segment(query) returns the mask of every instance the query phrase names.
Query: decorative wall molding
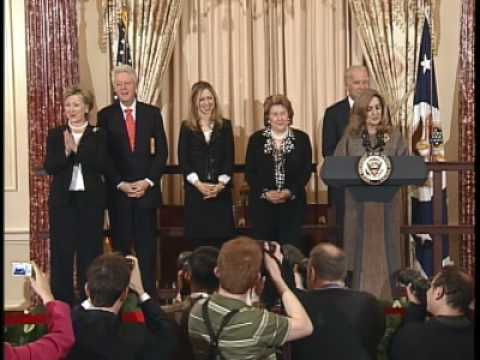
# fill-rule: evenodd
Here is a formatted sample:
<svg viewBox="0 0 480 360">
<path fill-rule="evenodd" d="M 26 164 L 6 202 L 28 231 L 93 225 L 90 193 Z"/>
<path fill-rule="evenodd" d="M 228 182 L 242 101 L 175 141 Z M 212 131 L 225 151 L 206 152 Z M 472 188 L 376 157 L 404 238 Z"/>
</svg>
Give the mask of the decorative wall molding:
<svg viewBox="0 0 480 360">
<path fill-rule="evenodd" d="M 30 233 L 28 229 L 5 229 L 4 234 L 4 242 L 10 242 L 8 243 L 17 242 L 29 242 L 30 240 Z"/>
<path fill-rule="evenodd" d="M 5 58 L 4 71 L 5 76 L 4 91 L 5 108 L 4 117 L 4 151 L 5 155 L 4 170 L 4 191 L 9 192 L 14 192 L 18 191 L 17 145 L 16 134 L 17 114 L 15 104 L 15 98 L 16 94 L 15 89 L 15 54 L 13 46 L 14 42 L 13 37 L 14 32 L 12 26 L 12 7 L 11 0 L 6 0 L 4 4 L 4 16 L 5 30 L 4 34 L 5 50 Z"/>
</svg>

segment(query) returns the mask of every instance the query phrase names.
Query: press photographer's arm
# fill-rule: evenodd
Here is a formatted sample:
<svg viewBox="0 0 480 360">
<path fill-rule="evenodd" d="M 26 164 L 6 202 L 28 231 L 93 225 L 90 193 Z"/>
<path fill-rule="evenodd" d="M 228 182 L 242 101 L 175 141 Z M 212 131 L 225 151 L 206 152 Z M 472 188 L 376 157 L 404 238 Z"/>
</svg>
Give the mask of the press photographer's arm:
<svg viewBox="0 0 480 360">
<path fill-rule="evenodd" d="M 54 360 L 64 358 L 69 352 L 75 341 L 73 331 L 70 314 L 70 309 L 69 305 L 61 301 L 55 300 L 52 294 L 49 283 L 49 278 L 39 268 L 33 261 L 32 263 L 34 270 L 34 277 L 28 277 L 31 286 L 36 294 L 40 296 L 44 305 L 46 306 L 48 317 L 48 333 L 39 339 L 31 343 L 21 346 L 14 347 L 8 343 L 4 343 L 4 354 L 6 359 L 23 359 Z"/>
<path fill-rule="evenodd" d="M 266 243 L 264 259 L 265 267 L 269 274 L 281 298 L 286 313 L 289 318 L 290 329 L 287 340 L 293 340 L 307 336 L 311 334 L 313 330 L 313 326 L 311 321 L 303 306 L 288 286 L 282 276 L 280 268 L 283 258 L 279 244 L 275 243 L 275 247 L 270 244 Z"/>
</svg>

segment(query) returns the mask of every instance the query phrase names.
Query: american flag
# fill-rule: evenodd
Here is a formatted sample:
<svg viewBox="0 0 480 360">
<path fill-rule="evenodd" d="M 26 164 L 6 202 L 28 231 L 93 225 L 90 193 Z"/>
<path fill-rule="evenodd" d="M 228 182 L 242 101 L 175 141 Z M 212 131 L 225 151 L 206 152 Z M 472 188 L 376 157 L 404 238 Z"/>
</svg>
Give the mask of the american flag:
<svg viewBox="0 0 480 360">
<path fill-rule="evenodd" d="M 432 55 L 430 30 L 427 18 L 425 18 L 421 40 L 415 92 L 414 97 L 414 106 L 412 148 L 414 154 L 424 157 L 425 161 L 445 161 L 443 137 L 438 101 L 434 63 Z M 416 187 L 411 198 L 411 224 L 433 224 L 433 175 L 431 171 L 424 186 Z M 432 239 L 430 234 L 416 234 L 411 236 L 415 243 L 416 265 L 426 276 L 432 276 L 433 270 L 432 247 Z M 443 204 L 442 222 L 447 224 L 446 173 L 442 171 L 442 198 Z M 448 236 L 444 235 L 442 239 L 443 244 L 442 264 L 450 262 L 448 255 Z"/>
<path fill-rule="evenodd" d="M 127 33 L 128 21 L 128 10 L 126 6 L 123 5 L 121 15 L 118 22 L 118 28 L 119 32 L 117 52 L 117 56 L 116 65 L 126 64 L 132 66 L 132 62 L 130 50 Z"/>
</svg>

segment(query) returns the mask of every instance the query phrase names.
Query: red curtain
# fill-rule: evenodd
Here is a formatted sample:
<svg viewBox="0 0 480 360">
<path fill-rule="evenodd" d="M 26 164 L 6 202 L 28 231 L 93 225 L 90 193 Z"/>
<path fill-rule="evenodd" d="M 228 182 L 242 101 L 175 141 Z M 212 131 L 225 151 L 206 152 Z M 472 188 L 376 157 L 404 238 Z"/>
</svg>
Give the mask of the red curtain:
<svg viewBox="0 0 480 360">
<path fill-rule="evenodd" d="M 475 37 L 475 0 L 463 0 L 462 7 L 460 42 L 459 77 L 460 84 L 459 105 L 459 130 L 460 134 L 459 149 L 459 161 L 475 162 L 475 136 L 474 132 L 475 122 L 475 94 L 474 87 L 475 65 L 474 49 Z M 459 189 L 459 211 L 461 224 L 471 225 L 475 225 L 475 181 L 474 172 L 470 171 L 460 172 Z M 474 276 L 475 262 L 475 234 L 470 235 L 463 235 L 461 243 L 461 264 Z"/>
<path fill-rule="evenodd" d="M 79 82 L 77 26 L 76 5 L 76 0 L 25 0 L 26 18 L 28 119 L 29 135 L 30 211 L 30 257 L 44 270 L 49 270 L 49 242 L 48 213 L 47 202 L 49 190 L 49 178 L 42 171 L 46 148 L 46 137 L 49 129 L 64 123 L 62 104 L 62 98 L 63 90 L 68 86 Z"/>
</svg>

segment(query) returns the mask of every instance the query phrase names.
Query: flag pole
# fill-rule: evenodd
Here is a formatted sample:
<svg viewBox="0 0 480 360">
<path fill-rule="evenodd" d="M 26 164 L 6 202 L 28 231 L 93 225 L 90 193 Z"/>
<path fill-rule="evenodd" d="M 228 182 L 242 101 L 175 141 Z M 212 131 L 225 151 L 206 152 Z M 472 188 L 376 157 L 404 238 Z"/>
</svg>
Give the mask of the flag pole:
<svg viewBox="0 0 480 360">
<path fill-rule="evenodd" d="M 433 68 L 434 60 L 433 62 L 432 39 L 432 33 L 430 23 L 431 16 L 429 16 L 426 13 L 426 19 L 429 32 L 430 50 L 429 48 L 430 54 L 431 67 L 430 70 L 430 109 L 431 117 L 430 122 L 428 128 L 428 137 L 430 152 L 430 161 L 433 161 L 433 146 L 432 142 L 433 124 L 433 118 L 434 120 L 433 111 L 434 108 L 433 103 Z M 432 0 L 429 0 L 429 7 L 430 15 L 432 14 Z"/>
<path fill-rule="evenodd" d="M 123 22 L 125 34 L 124 38 L 125 42 L 125 46 L 124 47 L 125 49 L 129 48 L 128 39 L 128 8 L 125 0 L 121 2 L 123 3 L 122 4 L 121 21 Z M 124 50 L 123 57 L 123 63 L 126 64 L 128 60 L 128 52 Z"/>
</svg>

